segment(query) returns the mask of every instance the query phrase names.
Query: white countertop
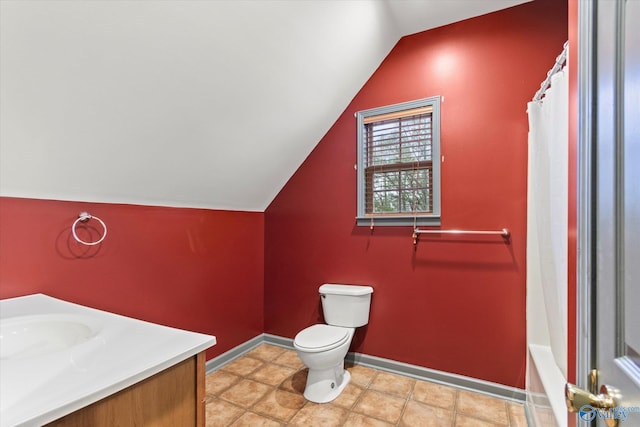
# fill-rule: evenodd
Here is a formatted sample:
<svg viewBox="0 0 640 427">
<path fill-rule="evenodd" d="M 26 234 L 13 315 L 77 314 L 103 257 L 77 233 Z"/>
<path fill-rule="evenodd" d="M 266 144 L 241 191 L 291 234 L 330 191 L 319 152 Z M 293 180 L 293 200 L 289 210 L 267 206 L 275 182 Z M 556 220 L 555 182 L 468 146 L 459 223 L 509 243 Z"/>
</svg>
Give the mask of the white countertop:
<svg viewBox="0 0 640 427">
<path fill-rule="evenodd" d="M 52 421 L 119 391 L 174 365 L 216 344 L 216 337 L 154 324 L 71 303 L 41 294 L 0 300 L 0 322 L 23 316 L 36 315 L 70 315 L 88 319 L 94 333 L 91 337 L 67 349 L 53 351 L 48 354 L 0 359 L 0 427 L 40 425 Z"/>
</svg>

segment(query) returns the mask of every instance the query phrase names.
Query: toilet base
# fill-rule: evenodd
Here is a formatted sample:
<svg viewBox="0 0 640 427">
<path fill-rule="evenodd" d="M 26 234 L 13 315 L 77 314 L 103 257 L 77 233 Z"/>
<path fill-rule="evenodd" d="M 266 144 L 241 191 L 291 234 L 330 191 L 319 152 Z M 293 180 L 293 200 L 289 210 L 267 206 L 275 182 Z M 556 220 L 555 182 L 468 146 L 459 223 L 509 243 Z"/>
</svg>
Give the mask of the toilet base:
<svg viewBox="0 0 640 427">
<path fill-rule="evenodd" d="M 307 400 L 317 403 L 327 403 L 337 398 L 341 393 L 349 382 L 351 377 L 349 372 L 344 369 L 344 362 L 342 361 L 338 366 L 326 369 L 309 369 L 304 395 Z"/>
</svg>

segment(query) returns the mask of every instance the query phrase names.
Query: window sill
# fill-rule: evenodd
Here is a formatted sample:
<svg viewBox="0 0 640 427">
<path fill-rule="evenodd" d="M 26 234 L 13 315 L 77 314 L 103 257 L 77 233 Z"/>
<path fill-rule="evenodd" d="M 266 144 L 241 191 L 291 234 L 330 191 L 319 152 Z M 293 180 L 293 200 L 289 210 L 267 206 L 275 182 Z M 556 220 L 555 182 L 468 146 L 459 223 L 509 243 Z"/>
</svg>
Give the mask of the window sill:
<svg viewBox="0 0 640 427">
<path fill-rule="evenodd" d="M 439 226 L 441 223 L 439 216 L 420 217 L 414 218 L 415 217 L 393 216 L 379 216 L 375 217 L 356 217 L 356 222 L 357 226 L 371 226 L 372 218 L 374 226 Z"/>
</svg>

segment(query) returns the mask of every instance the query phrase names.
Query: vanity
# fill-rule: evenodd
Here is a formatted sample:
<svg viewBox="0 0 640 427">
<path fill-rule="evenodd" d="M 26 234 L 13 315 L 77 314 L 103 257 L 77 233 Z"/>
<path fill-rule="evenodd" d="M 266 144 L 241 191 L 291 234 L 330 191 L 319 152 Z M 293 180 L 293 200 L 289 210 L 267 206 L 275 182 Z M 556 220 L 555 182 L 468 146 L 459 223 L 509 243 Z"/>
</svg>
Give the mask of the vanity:
<svg viewBox="0 0 640 427">
<path fill-rule="evenodd" d="M 111 426 L 116 425 L 205 426 L 205 350 L 216 344 L 216 337 L 154 324 L 82 306 L 40 294 L 0 300 L 0 423 L 3 427 L 44 425 L 59 426 Z"/>
</svg>

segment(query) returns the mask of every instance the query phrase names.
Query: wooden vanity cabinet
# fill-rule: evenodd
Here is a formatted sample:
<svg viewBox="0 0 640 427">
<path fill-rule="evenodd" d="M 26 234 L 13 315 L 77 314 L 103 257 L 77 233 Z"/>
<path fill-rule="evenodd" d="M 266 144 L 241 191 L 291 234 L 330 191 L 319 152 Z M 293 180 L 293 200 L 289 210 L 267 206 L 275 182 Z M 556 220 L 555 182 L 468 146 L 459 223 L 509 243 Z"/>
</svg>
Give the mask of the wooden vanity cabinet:
<svg viewBox="0 0 640 427">
<path fill-rule="evenodd" d="M 158 373 L 151 377 L 52 422 L 46 426 L 65 427 L 86 427 L 139 426 L 168 427 L 184 426 L 205 427 L 205 353 L 202 352 Z"/>
</svg>

